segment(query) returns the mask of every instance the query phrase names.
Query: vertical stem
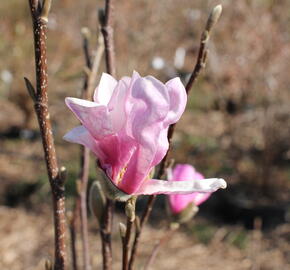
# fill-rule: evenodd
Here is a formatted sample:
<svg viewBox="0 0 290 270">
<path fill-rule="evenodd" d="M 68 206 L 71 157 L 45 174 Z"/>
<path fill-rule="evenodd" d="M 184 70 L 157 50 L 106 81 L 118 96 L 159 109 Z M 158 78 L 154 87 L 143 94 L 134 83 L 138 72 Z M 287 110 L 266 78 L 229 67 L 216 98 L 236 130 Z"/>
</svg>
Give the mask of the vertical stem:
<svg viewBox="0 0 290 270">
<path fill-rule="evenodd" d="M 104 214 L 103 220 L 101 226 L 100 232 L 102 241 L 102 245 L 103 265 L 103 269 L 106 270 L 111 270 L 112 268 L 112 255 L 111 238 L 112 220 L 112 216 L 114 205 L 113 201 L 109 199 L 107 199 L 106 208 Z"/>
<path fill-rule="evenodd" d="M 78 265 L 77 252 L 76 243 L 77 223 L 80 205 L 77 200 L 70 222 L 70 232 L 71 246 L 71 250 L 72 268 L 74 270 L 78 270 Z"/>
<path fill-rule="evenodd" d="M 47 16 L 49 12 L 50 0 L 43 1 L 42 7 L 39 1 L 33 0 L 29 0 L 33 25 L 35 61 L 36 73 L 36 91 L 34 91 L 34 98 L 35 108 L 41 133 L 43 147 L 47 170 L 52 192 L 55 235 L 55 255 L 54 270 L 62 270 L 66 268 L 66 251 L 65 240 L 66 226 L 65 207 L 64 184 L 64 178 L 60 175 L 60 171 L 57 162 L 56 154 L 49 113 L 48 108 L 48 86 L 47 63 L 46 49 L 47 29 Z"/>
<path fill-rule="evenodd" d="M 81 179 L 80 177 L 81 185 L 81 190 L 79 195 L 80 197 L 80 212 L 81 228 L 82 248 L 83 258 L 84 268 L 85 270 L 89 270 L 91 269 L 90 258 L 89 246 L 88 235 L 88 228 L 87 207 L 87 189 L 89 174 L 89 152 L 90 152 L 88 148 L 82 146 L 81 167 Z"/>
<path fill-rule="evenodd" d="M 101 31 L 103 35 L 104 41 L 105 51 L 106 69 L 108 73 L 114 77 L 116 77 L 115 53 L 114 49 L 113 28 L 113 0 L 105 0 L 105 9 L 104 14 L 100 14 L 99 20 L 101 25 Z M 100 231 L 102 243 L 103 265 L 104 270 L 112 270 L 112 255 L 111 238 L 112 222 L 114 203 L 113 201 L 107 198 L 107 203 L 104 215 L 104 218 L 102 222 Z"/>
<path fill-rule="evenodd" d="M 105 17 L 100 20 L 101 24 L 101 31 L 103 35 L 105 48 L 106 69 L 108 73 L 112 75 L 114 77 L 116 77 L 115 53 L 114 49 L 113 34 L 113 4 L 114 0 L 106 0 L 105 5 Z"/>
<path fill-rule="evenodd" d="M 132 220 L 131 222 L 129 217 L 128 219 L 127 217 L 127 226 L 125 238 L 123 240 L 123 259 L 122 270 L 128 270 L 129 268 L 129 255 L 130 241 L 133 224 Z"/>
</svg>

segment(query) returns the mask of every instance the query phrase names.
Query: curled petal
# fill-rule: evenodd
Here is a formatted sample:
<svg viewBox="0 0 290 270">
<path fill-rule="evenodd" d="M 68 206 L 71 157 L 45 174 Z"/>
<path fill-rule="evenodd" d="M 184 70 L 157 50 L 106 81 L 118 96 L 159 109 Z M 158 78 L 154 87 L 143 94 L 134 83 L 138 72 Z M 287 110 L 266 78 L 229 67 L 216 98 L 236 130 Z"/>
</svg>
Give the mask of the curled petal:
<svg viewBox="0 0 290 270">
<path fill-rule="evenodd" d="M 80 144 L 87 147 L 93 152 L 100 158 L 105 158 L 104 154 L 100 151 L 99 146 L 97 142 L 88 131 L 84 126 L 77 126 L 67 133 L 63 138 L 64 139 L 67 141 Z"/>
<path fill-rule="evenodd" d="M 132 193 L 136 191 L 148 175 L 152 168 L 156 164 L 152 165 L 159 147 L 160 140 L 159 138 L 164 128 L 163 123 L 164 118 L 167 116 L 169 107 L 169 97 L 165 85 L 151 76 L 144 78 L 137 78 L 135 82 L 132 86 L 132 96 L 135 101 L 128 119 L 132 135 L 136 142 L 137 148 L 129 163 L 120 186 L 122 188 L 130 193 Z M 168 146 L 165 142 L 166 149 L 167 151 Z M 166 151 L 163 151 L 164 156 Z"/>
<path fill-rule="evenodd" d="M 169 80 L 165 85 L 167 86 L 170 99 L 170 109 L 165 121 L 165 125 L 168 125 L 177 122 L 181 116 L 185 109 L 187 101 L 187 96 L 186 91 L 180 79 L 181 78 L 176 77 L 176 78 Z"/>
<path fill-rule="evenodd" d="M 106 73 L 103 73 L 101 77 L 100 82 L 98 86 L 95 90 L 94 95 L 94 101 L 98 103 L 103 105 L 107 105 L 109 102 L 111 98 L 115 88 L 117 85 L 117 81 L 110 75 Z"/>
<path fill-rule="evenodd" d="M 65 101 L 67 105 L 74 113 L 81 122 L 91 134 L 94 138 L 99 139 L 111 135 L 115 133 L 115 131 L 112 125 L 112 121 L 106 106 L 97 104 L 97 103 L 89 101 L 76 98 L 72 98 L 68 97 Z"/>
<path fill-rule="evenodd" d="M 213 192 L 220 188 L 224 189 L 227 185 L 224 179 L 218 178 L 208 178 L 210 179 L 205 179 L 201 181 L 197 180 L 187 181 L 172 181 L 156 180 L 154 179 L 145 181 L 143 185 L 139 188 L 137 192 L 134 193 L 134 195 L 139 195 L 144 194 L 142 195 L 163 194 L 189 194 L 195 192 Z"/>
</svg>

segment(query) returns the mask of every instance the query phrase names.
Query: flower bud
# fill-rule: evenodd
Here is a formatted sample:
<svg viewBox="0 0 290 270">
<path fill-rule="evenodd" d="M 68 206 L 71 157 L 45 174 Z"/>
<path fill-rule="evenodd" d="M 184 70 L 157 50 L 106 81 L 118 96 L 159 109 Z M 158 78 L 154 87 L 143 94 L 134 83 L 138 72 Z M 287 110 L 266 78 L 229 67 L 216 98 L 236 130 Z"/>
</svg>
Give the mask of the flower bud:
<svg viewBox="0 0 290 270">
<path fill-rule="evenodd" d="M 92 184 L 92 185 L 90 189 L 89 196 L 89 205 L 90 209 L 93 214 L 97 219 L 101 224 L 102 220 L 106 203 L 106 198 L 102 189 L 100 182 L 96 181 Z"/>
<path fill-rule="evenodd" d="M 126 202 L 125 209 L 126 216 L 129 218 L 130 222 L 133 222 L 135 219 L 135 210 L 136 198 L 138 198 L 134 196 L 132 197 Z"/>
<path fill-rule="evenodd" d="M 119 230 L 121 238 L 124 238 L 126 234 L 126 229 L 127 231 L 126 225 L 120 222 L 119 225 Z"/>
</svg>

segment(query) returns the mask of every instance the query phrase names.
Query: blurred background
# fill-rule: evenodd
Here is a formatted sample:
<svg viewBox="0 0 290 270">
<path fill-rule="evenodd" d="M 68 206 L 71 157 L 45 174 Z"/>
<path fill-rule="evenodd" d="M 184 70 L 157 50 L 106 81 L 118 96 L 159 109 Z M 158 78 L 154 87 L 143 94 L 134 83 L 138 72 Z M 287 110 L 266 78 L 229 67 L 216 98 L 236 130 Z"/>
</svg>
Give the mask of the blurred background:
<svg viewBox="0 0 290 270">
<path fill-rule="evenodd" d="M 182 227 L 180 231 L 161 252 L 153 269 L 169 269 L 175 269 L 182 264 L 182 269 L 251 269 L 256 270 L 289 269 L 290 263 L 290 165 L 290 79 L 289 74 L 290 52 L 290 1 L 286 0 L 178 0 L 146 0 L 126 1 L 116 1 L 115 14 L 115 40 L 118 78 L 130 74 L 136 69 L 141 75 L 154 75 L 164 82 L 177 75 L 186 81 L 195 63 L 201 34 L 211 8 L 221 3 L 223 7 L 223 13 L 211 36 L 208 62 L 190 94 L 187 110 L 178 124 L 175 132 L 171 156 L 179 163 L 190 163 L 207 177 L 223 177 L 229 182 L 226 191 L 218 191 L 203 205 L 195 219 Z M 34 81 L 34 59 L 31 21 L 27 1 L 1 1 L 0 8 L 1 19 L 0 30 L 0 179 L 0 269 L 43 269 L 44 259 L 51 258 L 53 238 L 50 193 L 36 119 L 31 101 L 24 86 L 24 76 Z M 50 109 L 60 164 L 67 167 L 68 177 L 66 189 L 68 210 L 72 209 L 75 192 L 75 181 L 79 173 L 79 147 L 62 141 L 62 136 L 78 122 L 64 105 L 64 97 L 69 96 L 79 96 L 83 85 L 85 63 L 82 48 L 81 27 L 88 27 L 91 31 L 90 48 L 93 54 L 96 49 L 98 28 L 97 11 L 104 3 L 100 0 L 62 0 L 54 1 L 49 19 L 48 48 L 49 88 Z M 152 217 L 151 225 L 146 228 L 141 249 L 140 269 L 155 243 L 164 233 L 161 229 L 166 223 L 166 217 L 163 210 L 165 198 L 160 196 Z M 92 260 L 95 266 L 100 264 L 99 254 L 100 250 L 96 222 L 91 218 L 89 223 Z M 92 159 L 90 179 L 96 179 L 95 166 Z M 118 248 L 120 240 L 116 229 L 114 244 Z M 119 266 L 121 256 L 116 251 L 116 270 Z M 103 61 L 99 74 L 105 70 Z"/>
</svg>

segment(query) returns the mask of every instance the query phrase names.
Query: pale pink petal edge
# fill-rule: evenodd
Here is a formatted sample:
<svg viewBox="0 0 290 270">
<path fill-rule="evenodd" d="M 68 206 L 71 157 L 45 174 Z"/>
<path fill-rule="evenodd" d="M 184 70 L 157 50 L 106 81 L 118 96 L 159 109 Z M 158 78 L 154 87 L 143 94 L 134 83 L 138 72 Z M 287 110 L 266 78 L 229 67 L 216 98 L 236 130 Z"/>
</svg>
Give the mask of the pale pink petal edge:
<svg viewBox="0 0 290 270">
<path fill-rule="evenodd" d="M 146 180 L 142 186 L 133 194 L 135 195 L 142 195 L 165 194 L 190 194 L 194 192 L 198 192 L 202 193 L 213 192 L 221 188 L 224 189 L 228 186 L 225 180 L 220 178 L 210 178 L 208 179 L 203 179 L 202 181 L 198 180 L 186 181 L 172 181 L 156 180 L 154 179 L 150 180 Z"/>
</svg>

